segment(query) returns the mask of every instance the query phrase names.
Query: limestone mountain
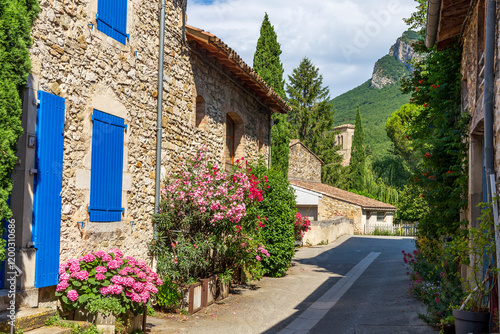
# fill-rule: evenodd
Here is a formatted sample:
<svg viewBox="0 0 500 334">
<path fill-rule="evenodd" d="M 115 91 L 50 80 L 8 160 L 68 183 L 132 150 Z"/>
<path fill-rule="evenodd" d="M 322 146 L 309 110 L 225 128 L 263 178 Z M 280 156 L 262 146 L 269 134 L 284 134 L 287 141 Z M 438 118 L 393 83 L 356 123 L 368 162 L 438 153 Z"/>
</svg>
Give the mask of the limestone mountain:
<svg viewBox="0 0 500 334">
<path fill-rule="evenodd" d="M 379 59 L 375 64 L 372 78 L 355 88 L 334 98 L 330 101 L 336 111 L 334 122 L 335 126 L 347 123 L 354 123 L 357 105 L 359 105 L 364 127 L 367 156 L 376 156 L 385 155 L 390 146 L 390 139 L 386 136 L 385 125 L 387 118 L 404 104 L 409 102 L 409 95 L 402 94 L 399 83 L 400 78 L 409 75 L 413 69 L 408 62 L 416 56 L 410 45 L 417 40 L 418 34 L 413 31 L 406 31 L 390 49 L 388 54 Z"/>
</svg>

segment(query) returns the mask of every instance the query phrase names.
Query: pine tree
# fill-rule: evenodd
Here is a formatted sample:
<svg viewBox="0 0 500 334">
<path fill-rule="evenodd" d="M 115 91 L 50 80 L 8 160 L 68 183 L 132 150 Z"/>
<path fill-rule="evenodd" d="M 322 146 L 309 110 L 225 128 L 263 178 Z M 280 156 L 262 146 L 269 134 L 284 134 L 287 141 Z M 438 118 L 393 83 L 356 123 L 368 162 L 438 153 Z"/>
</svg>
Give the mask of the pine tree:
<svg viewBox="0 0 500 334">
<path fill-rule="evenodd" d="M 280 45 L 277 40 L 277 36 L 266 12 L 262 25 L 253 62 L 253 68 L 258 75 L 281 97 L 285 97 L 284 89 L 283 68 L 280 58 L 281 52 Z M 282 172 L 286 176 L 288 173 L 288 165 L 290 133 L 289 126 L 286 115 L 273 114 L 272 117 L 274 124 L 271 129 L 271 166 L 275 169 Z"/>
<path fill-rule="evenodd" d="M 329 102 L 330 99 L 328 87 L 323 87 L 323 77 L 319 73 L 319 69 L 315 67 L 308 58 L 303 58 L 299 66 L 293 70 L 286 88 L 288 97 L 287 101 L 292 107 L 292 111 L 288 114 L 288 118 L 291 128 L 291 137 L 299 139 L 315 153 L 324 163 L 322 170 L 322 181 L 331 185 L 336 185 L 341 177 L 342 173 L 341 163 L 342 159 L 337 152 L 338 148 L 335 143 L 335 133 L 332 131 L 333 127 L 333 118 L 334 112 Z"/>
<path fill-rule="evenodd" d="M 359 104 L 357 110 L 355 126 L 355 130 L 351 149 L 350 170 L 349 172 L 350 176 L 350 188 L 356 190 L 361 191 L 363 190 L 366 159 L 366 155 L 364 145 L 364 133 L 362 125 L 362 121 L 360 113 Z"/>
</svg>

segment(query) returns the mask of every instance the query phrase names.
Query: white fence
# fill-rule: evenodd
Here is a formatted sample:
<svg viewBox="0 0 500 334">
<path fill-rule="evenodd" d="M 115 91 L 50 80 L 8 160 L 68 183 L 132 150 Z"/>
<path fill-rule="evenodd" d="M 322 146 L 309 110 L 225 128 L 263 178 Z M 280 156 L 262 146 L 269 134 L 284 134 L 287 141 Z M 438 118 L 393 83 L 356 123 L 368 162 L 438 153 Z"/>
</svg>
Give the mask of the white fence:
<svg viewBox="0 0 500 334">
<path fill-rule="evenodd" d="M 416 230 L 417 224 L 373 224 L 371 225 L 365 225 L 364 234 L 375 235 L 383 235 L 404 236 L 416 236 Z"/>
</svg>

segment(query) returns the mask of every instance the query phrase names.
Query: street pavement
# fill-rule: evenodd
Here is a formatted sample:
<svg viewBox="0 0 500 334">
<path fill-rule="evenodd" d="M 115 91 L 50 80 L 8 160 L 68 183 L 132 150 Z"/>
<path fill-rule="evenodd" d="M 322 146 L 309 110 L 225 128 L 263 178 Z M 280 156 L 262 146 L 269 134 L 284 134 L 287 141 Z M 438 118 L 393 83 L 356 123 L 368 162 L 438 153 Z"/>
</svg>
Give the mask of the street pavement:
<svg viewBox="0 0 500 334">
<path fill-rule="evenodd" d="M 422 334 L 439 332 L 418 318 L 418 313 L 426 312 L 421 304 L 408 294 L 409 281 L 406 274 L 407 270 L 402 260 L 401 250 L 410 251 L 414 249 L 413 239 L 406 237 L 387 237 L 345 236 L 328 245 L 301 248 L 297 250 L 292 266 L 283 278 L 264 278 L 260 281 L 235 287 L 232 294 L 220 303 L 214 304 L 192 315 L 159 314 L 147 319 L 149 333 L 161 333 L 242 334 L 246 333 L 281 334 L 303 333 L 320 334 L 324 333 L 345 334 L 353 333 L 362 334 L 369 333 Z"/>
</svg>

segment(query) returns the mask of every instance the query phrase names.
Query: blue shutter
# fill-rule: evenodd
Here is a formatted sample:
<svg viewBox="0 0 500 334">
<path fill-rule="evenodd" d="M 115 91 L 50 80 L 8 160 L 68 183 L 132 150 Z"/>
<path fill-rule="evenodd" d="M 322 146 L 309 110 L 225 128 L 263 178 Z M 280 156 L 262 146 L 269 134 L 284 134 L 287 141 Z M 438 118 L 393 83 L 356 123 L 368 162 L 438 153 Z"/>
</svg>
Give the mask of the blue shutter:
<svg viewBox="0 0 500 334">
<path fill-rule="evenodd" d="M 89 220 L 95 222 L 104 222 L 121 221 L 121 214 L 124 210 L 121 205 L 123 168 L 123 158 L 124 130 L 126 126 L 123 119 L 118 117 L 94 110 L 92 119 L 93 119 L 92 149 L 91 158 L 91 186 L 90 191 Z"/>
<path fill-rule="evenodd" d="M 37 111 L 36 136 L 36 152 L 35 167 L 37 171 L 35 179 L 35 188 L 33 202 L 33 233 L 32 237 L 36 251 L 35 287 L 39 288 L 58 284 L 58 275 L 60 244 L 62 172 L 63 160 L 64 124 L 65 99 L 39 90 L 38 95 L 39 103 Z"/>
<path fill-rule="evenodd" d="M 97 22 L 97 29 L 121 43 L 126 45 L 126 41 L 129 36 L 126 32 L 127 20 L 127 0 L 98 0 L 98 6 L 96 18 Z"/>
</svg>

